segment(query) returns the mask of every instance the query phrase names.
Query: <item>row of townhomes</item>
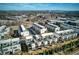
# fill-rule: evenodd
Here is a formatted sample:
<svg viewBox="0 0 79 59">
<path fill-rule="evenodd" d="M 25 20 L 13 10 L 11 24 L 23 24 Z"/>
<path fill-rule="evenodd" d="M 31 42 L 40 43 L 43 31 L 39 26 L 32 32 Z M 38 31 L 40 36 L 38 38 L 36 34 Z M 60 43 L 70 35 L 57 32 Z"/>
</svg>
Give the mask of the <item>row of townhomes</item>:
<svg viewBox="0 0 79 59">
<path fill-rule="evenodd" d="M 0 26 L 0 54 L 15 54 L 21 51 L 35 50 L 39 49 L 43 47 L 47 47 L 48 45 L 52 45 L 52 44 L 57 42 L 60 41 L 68 40 L 76 38 L 79 34 L 79 27 L 78 29 L 79 26 L 77 25 L 73 25 L 73 23 L 79 24 L 79 23 L 75 22 L 77 21 L 73 22 L 71 19 L 71 21 L 59 19 L 60 20 L 51 20 L 47 22 L 47 23 L 43 25 L 39 23 L 33 23 L 31 27 L 28 29 L 27 30 L 23 24 L 20 25 L 20 27 L 19 25 L 17 30 L 19 35 L 17 38 L 12 38 L 14 37 L 10 38 L 12 37 L 8 38 L 5 37 L 6 33 L 8 35 L 9 32 L 11 32 L 10 29 L 10 27 L 5 26 L 7 25 Z"/>
</svg>

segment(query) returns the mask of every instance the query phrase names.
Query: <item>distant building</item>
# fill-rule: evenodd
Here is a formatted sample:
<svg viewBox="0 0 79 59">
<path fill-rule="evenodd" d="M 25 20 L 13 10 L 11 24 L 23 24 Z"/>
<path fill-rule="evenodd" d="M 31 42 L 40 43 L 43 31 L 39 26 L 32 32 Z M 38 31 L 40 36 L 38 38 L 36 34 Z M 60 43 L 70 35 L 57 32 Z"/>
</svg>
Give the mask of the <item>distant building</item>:
<svg viewBox="0 0 79 59">
<path fill-rule="evenodd" d="M 7 25 L 2 25 L 4 26 L 0 26 L 0 31 L 1 33 L 5 30 L 6 26 Z"/>
<path fill-rule="evenodd" d="M 9 34 L 10 30 L 10 27 L 8 27 L 5 25 L 1 26 L 0 27 L 0 39 L 4 39 L 5 33 L 6 35 Z"/>
<path fill-rule="evenodd" d="M 8 34 L 10 31 L 10 27 L 7 27 L 4 32 L 4 34 Z"/>
</svg>

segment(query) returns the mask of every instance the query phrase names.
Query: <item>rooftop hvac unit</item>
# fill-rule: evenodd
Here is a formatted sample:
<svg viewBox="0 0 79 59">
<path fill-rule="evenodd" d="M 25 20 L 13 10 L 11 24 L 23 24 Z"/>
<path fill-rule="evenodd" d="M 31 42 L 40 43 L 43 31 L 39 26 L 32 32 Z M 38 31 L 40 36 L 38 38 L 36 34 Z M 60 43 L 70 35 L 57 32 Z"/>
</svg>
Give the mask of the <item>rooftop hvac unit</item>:
<svg viewBox="0 0 79 59">
<path fill-rule="evenodd" d="M 43 41 L 44 46 L 48 45 L 48 41 Z"/>
<path fill-rule="evenodd" d="M 35 43 L 32 43 L 31 46 L 32 50 L 35 50 L 36 48 L 36 47 Z"/>
<path fill-rule="evenodd" d="M 53 41 L 56 42 L 58 41 L 58 38 L 53 38 Z"/>
<path fill-rule="evenodd" d="M 51 39 L 48 40 L 49 44 L 51 44 L 53 40 Z"/>
<path fill-rule="evenodd" d="M 42 44 L 41 40 L 40 42 L 37 42 L 37 46 L 39 46 L 39 48 Z"/>
<path fill-rule="evenodd" d="M 35 39 L 40 39 L 40 36 L 38 35 L 34 35 Z"/>
</svg>

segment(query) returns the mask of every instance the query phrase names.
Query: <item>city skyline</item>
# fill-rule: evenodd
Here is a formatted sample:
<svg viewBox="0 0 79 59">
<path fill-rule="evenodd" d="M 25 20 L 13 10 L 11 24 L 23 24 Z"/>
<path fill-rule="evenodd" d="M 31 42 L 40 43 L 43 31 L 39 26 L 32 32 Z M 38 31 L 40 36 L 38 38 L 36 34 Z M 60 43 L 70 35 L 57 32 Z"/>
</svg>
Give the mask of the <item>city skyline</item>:
<svg viewBox="0 0 79 59">
<path fill-rule="evenodd" d="M 19 10 L 17 11 L 22 10 L 58 10 L 71 11 L 79 11 L 79 3 L 5 3 L 7 4 L 3 3 L 0 3 L 0 10 Z"/>
</svg>

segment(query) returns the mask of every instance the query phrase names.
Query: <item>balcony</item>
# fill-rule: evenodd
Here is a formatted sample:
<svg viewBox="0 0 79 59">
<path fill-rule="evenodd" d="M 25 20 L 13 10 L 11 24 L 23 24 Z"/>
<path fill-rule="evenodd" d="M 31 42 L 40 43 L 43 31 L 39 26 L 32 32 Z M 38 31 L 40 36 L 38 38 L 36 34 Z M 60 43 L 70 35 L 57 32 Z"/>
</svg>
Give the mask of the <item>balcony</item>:
<svg viewBox="0 0 79 59">
<path fill-rule="evenodd" d="M 11 43 L 13 44 L 11 45 L 16 45 L 21 43 L 19 41 L 15 41 Z"/>
<path fill-rule="evenodd" d="M 9 43 L 11 44 L 5 43 L 3 45 L 2 43 L 2 48 L 4 48 L 8 47 L 12 45 L 13 44 Z"/>
</svg>

